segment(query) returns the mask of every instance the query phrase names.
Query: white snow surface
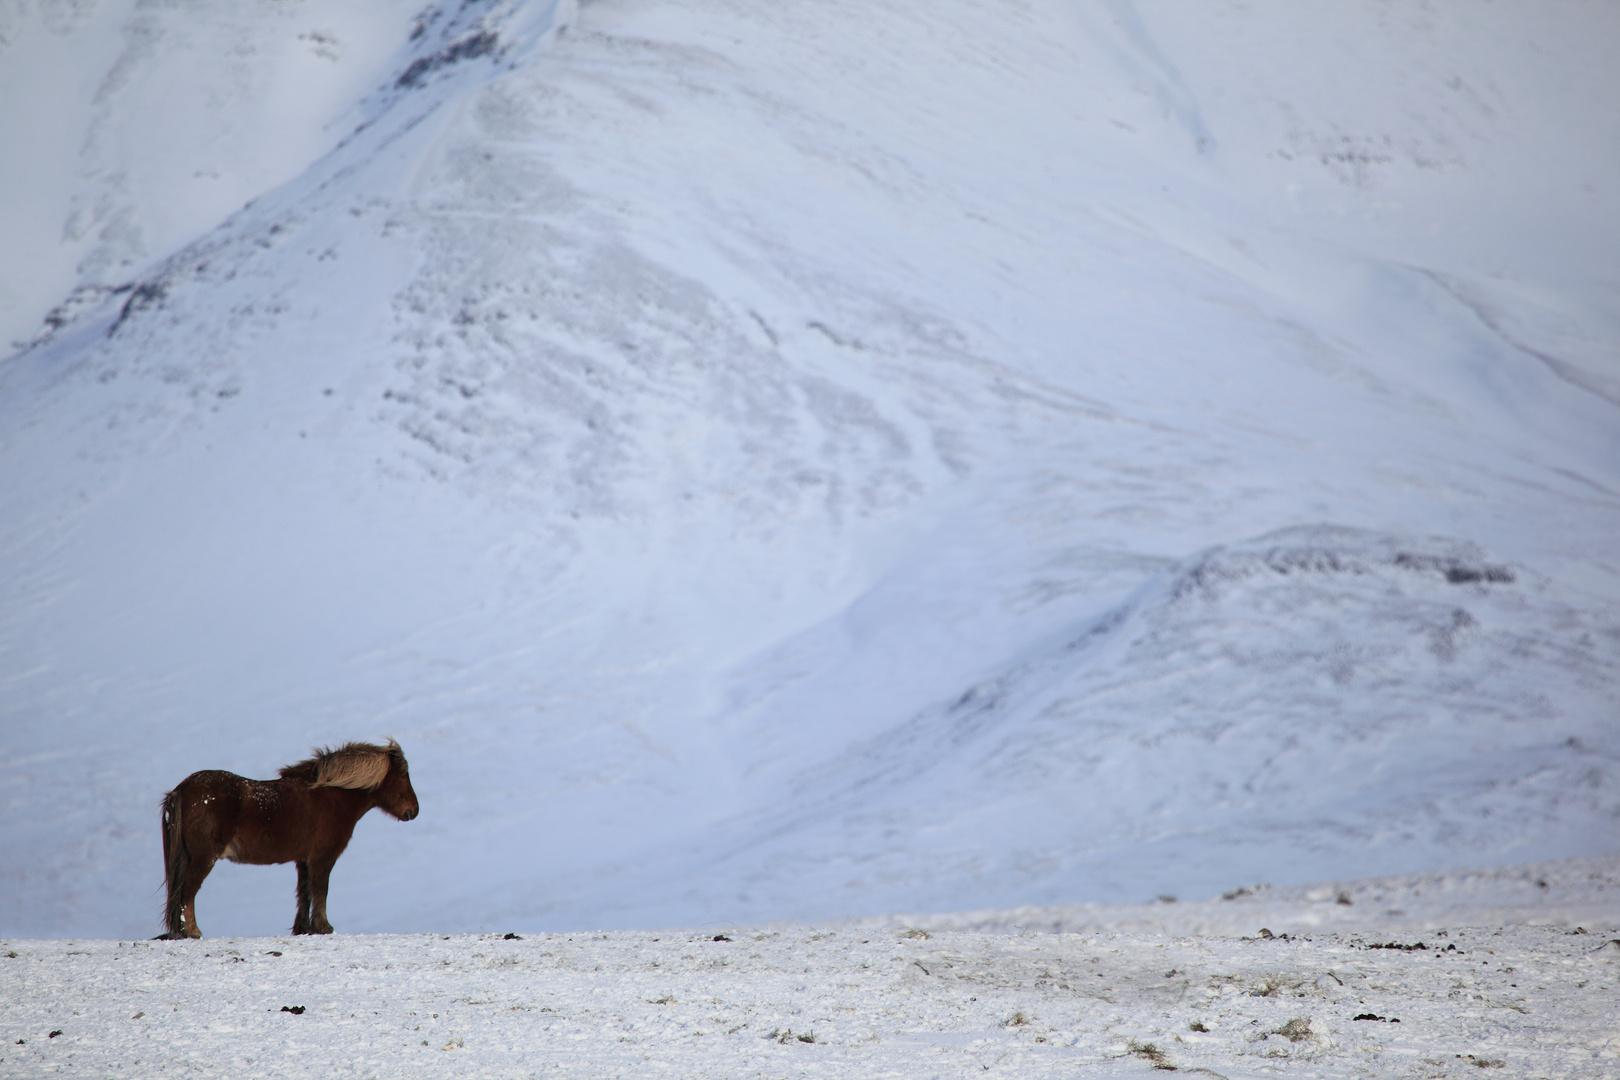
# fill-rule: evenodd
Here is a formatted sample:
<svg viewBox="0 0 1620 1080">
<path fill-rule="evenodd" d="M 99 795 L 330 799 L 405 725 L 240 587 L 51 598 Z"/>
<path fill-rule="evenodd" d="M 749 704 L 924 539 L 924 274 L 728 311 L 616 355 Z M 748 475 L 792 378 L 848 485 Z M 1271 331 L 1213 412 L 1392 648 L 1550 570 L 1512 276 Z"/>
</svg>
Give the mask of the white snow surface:
<svg viewBox="0 0 1620 1080">
<path fill-rule="evenodd" d="M 408 826 L 370 815 L 334 873 L 330 916 L 341 931 L 402 934 L 629 929 L 1212 897 L 1234 889 L 1610 855 L 1620 849 L 1620 421 L 1620 6 L 1600 4 L 1098 2 L 489 0 L 429 7 L 321 1 L 187 4 L 34 2 L 0 5 L 0 316 L 19 349 L 0 366 L 0 933 L 19 938 L 141 938 L 159 929 L 161 793 L 198 768 L 266 777 L 314 744 L 397 736 L 409 757 L 423 815 Z M 205 935 L 262 938 L 290 924 L 292 870 L 221 865 L 200 894 Z"/>
<path fill-rule="evenodd" d="M 43 309 L 63 306 L 54 319 L 65 319 L 211 227 L 246 200 L 296 177 L 359 119 L 355 106 L 376 80 L 388 77 L 412 29 L 417 0 L 325 0 L 317 4 L 240 0 L 236 3 L 170 4 L 133 0 L 10 0 L 0 7 L 0 205 L 0 246 L 5 265 L 0 281 L 0 343 L 22 344 L 40 332 Z"/>
<path fill-rule="evenodd" d="M 1018 916 L 1050 920 L 1056 912 L 1002 912 L 980 927 L 941 928 L 903 919 L 875 923 L 531 934 L 232 937 L 188 941 L 0 940 L 0 1067 L 7 1075 L 444 1076 L 1148 1077 L 1169 1070 L 1222 1077 L 1614 1077 L 1620 1058 L 1612 1005 L 1620 985 L 1620 857 L 1540 863 L 1527 873 L 1438 874 L 1342 883 L 1296 893 L 1261 888 L 1230 900 L 1092 910 L 1086 932 L 1048 932 L 1013 925 Z M 1222 908 L 1234 932 L 1187 937 L 1155 913 Z"/>
</svg>

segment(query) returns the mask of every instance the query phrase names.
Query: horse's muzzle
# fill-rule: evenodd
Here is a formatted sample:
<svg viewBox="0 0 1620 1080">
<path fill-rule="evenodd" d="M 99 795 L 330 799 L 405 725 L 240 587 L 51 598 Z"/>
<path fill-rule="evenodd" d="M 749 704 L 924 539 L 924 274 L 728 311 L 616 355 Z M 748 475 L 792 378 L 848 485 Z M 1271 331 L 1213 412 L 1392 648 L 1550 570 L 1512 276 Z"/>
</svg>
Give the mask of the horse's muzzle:
<svg viewBox="0 0 1620 1080">
<path fill-rule="evenodd" d="M 419 812 L 419 807 L 412 807 L 403 811 L 399 816 L 399 820 L 408 822 L 416 818 Z"/>
</svg>

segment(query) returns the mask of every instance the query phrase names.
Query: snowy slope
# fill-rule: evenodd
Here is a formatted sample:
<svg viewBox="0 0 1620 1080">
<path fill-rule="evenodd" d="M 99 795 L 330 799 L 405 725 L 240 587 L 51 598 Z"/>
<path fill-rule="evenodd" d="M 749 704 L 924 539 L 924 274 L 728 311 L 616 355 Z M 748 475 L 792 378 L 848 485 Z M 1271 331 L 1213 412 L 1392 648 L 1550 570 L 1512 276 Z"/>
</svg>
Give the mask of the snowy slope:
<svg viewBox="0 0 1620 1080">
<path fill-rule="evenodd" d="M 0 157 L 0 248 L 7 264 L 0 278 L 0 343 L 28 341 L 49 321 L 67 319 L 216 224 L 251 198 L 298 175 L 362 118 L 357 105 L 379 82 L 394 77 L 419 5 L 328 0 L 298 4 L 260 0 L 232 4 L 170 5 L 129 0 L 65 3 L 54 0 L 19 0 L 0 9 Z"/>
<path fill-rule="evenodd" d="M 1620 917 L 1620 858 L 1612 855 L 1520 864 L 1509 867 L 1437 872 L 1321 882 L 1281 888 L 1263 882 L 1240 886 L 1208 900 L 1185 901 L 1166 895 L 1147 905 L 1070 904 L 928 914 L 871 916 L 838 924 L 851 929 L 1077 934 L 1126 933 L 1147 937 L 1245 937 L 1264 927 L 1280 935 L 1336 934 L 1361 936 L 1371 940 L 1420 939 L 1448 926 L 1547 926 L 1574 933 L 1581 929 L 1600 934 Z"/>
<path fill-rule="evenodd" d="M 409 827 L 368 820 L 335 874 L 332 917 L 342 931 L 628 926 L 1215 894 L 1247 881 L 1289 882 L 1613 852 L 1619 804 L 1620 295 L 1609 254 L 1620 246 L 1620 80 L 1604 61 L 1620 20 L 1595 5 L 1290 6 L 1094 4 L 598 2 L 580 7 L 511 0 L 382 19 L 344 84 L 310 96 L 251 205 L 125 280 L 0 367 L 0 708 L 5 934 L 142 934 L 157 908 L 156 798 L 199 767 L 266 776 L 312 743 L 395 734 L 409 753 L 424 815 Z M 270 933 L 287 923 L 291 871 L 221 867 L 202 894 L 205 933 Z M 162 196 L 138 196 L 142 219 L 184 226 Z M 110 5 L 93 16 L 103 44 L 129 26 Z"/>
</svg>

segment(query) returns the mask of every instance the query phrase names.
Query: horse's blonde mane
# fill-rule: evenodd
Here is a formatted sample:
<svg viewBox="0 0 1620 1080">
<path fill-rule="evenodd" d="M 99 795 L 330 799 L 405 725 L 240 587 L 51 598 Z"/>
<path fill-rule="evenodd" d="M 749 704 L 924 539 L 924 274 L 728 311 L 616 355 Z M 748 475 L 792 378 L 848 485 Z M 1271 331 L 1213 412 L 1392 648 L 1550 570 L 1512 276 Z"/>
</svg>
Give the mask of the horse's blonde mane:
<svg viewBox="0 0 1620 1080">
<path fill-rule="evenodd" d="M 334 749 L 317 747 L 310 759 L 280 769 L 281 778 L 304 780 L 311 787 L 329 787 L 368 791 L 377 789 L 386 778 L 393 760 L 397 757 L 403 762 L 403 754 L 397 742 L 391 737 L 386 745 L 351 742 Z"/>
</svg>

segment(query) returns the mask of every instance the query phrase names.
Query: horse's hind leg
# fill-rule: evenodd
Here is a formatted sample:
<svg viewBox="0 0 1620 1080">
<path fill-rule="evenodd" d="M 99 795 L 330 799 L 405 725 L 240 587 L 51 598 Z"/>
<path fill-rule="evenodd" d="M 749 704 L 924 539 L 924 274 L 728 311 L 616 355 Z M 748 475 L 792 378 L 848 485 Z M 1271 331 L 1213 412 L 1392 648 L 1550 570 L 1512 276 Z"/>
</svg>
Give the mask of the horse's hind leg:
<svg viewBox="0 0 1620 1080">
<path fill-rule="evenodd" d="M 203 937 L 195 917 L 195 898 L 202 884 L 210 872 L 216 860 L 211 857 L 204 858 L 192 857 L 185 868 L 177 889 L 171 894 L 169 905 L 169 921 L 172 927 L 159 938 L 163 940 L 176 940 Z"/>
<path fill-rule="evenodd" d="M 297 908 L 292 933 L 297 935 L 314 933 L 311 918 L 311 905 L 310 870 L 308 862 L 300 860 L 297 864 Z"/>
<path fill-rule="evenodd" d="M 181 898 L 183 913 L 182 936 L 190 938 L 201 938 L 202 934 L 196 920 L 195 911 L 195 899 L 200 888 L 216 861 L 216 857 L 211 853 L 205 857 L 197 857 L 194 853 L 185 876 Z"/>
<path fill-rule="evenodd" d="M 245 785 L 250 783 L 233 774 L 216 769 L 194 773 L 166 796 L 164 804 L 164 827 L 167 897 L 164 938 L 201 938 L 194 907 L 197 893 L 215 863 L 233 843 L 241 820 Z"/>
<path fill-rule="evenodd" d="M 196 897 L 203 883 L 226 848 L 229 836 L 234 834 L 235 824 L 231 817 L 230 788 L 211 779 L 181 792 L 182 818 L 175 838 L 185 853 L 183 872 L 179 876 L 179 896 L 171 899 L 171 905 L 180 908 L 181 924 L 177 929 L 180 937 L 202 938 L 195 914 Z"/>
<path fill-rule="evenodd" d="M 163 813 L 166 898 L 165 918 L 166 932 L 158 937 L 163 941 L 202 937 L 195 916 L 195 897 L 217 858 L 219 846 L 212 835 L 214 831 L 206 815 L 184 814 L 187 784 L 183 784 L 165 798 Z"/>
</svg>

